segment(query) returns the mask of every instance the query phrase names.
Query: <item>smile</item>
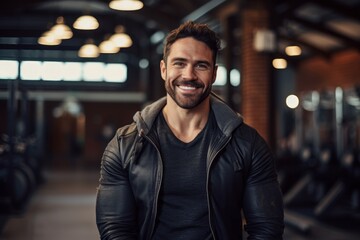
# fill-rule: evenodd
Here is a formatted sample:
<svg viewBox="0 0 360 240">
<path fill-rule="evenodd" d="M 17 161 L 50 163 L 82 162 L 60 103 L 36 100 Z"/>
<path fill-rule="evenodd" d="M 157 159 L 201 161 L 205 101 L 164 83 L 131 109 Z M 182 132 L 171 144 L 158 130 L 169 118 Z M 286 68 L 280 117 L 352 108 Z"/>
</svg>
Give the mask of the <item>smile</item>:
<svg viewBox="0 0 360 240">
<path fill-rule="evenodd" d="M 183 85 L 177 87 L 181 88 L 179 89 L 186 90 L 194 90 L 197 88 L 194 86 L 181 86 Z"/>
</svg>

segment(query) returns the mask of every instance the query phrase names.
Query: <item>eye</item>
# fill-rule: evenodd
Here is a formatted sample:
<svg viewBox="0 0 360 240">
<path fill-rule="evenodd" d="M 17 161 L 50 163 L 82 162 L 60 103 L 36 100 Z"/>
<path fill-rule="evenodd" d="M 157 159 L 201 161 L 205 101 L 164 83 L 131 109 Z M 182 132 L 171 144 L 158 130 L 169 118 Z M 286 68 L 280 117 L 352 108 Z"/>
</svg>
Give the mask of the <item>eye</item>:
<svg viewBox="0 0 360 240">
<path fill-rule="evenodd" d="M 185 63 L 180 61 L 176 61 L 172 64 L 177 67 L 181 67 L 185 66 Z"/>
<path fill-rule="evenodd" d="M 207 70 L 211 67 L 207 64 L 205 63 L 198 63 L 196 66 L 197 69 L 202 70 Z"/>
</svg>

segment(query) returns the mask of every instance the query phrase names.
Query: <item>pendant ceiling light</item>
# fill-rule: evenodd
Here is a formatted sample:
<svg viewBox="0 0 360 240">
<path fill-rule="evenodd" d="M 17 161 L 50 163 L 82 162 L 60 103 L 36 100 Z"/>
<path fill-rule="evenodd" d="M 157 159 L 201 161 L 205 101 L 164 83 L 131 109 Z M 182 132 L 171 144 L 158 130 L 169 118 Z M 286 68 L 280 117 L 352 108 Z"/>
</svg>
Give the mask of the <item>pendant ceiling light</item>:
<svg viewBox="0 0 360 240">
<path fill-rule="evenodd" d="M 84 30 L 93 30 L 98 28 L 99 26 L 99 24 L 96 18 L 92 16 L 88 15 L 84 15 L 80 17 L 74 22 L 73 26 L 75 29 Z"/>
<path fill-rule="evenodd" d="M 49 32 L 45 32 L 42 36 L 38 38 L 38 43 L 42 45 L 53 46 L 60 45 L 62 41 L 60 41 L 62 40 L 55 37 L 48 31 Z"/>
<path fill-rule="evenodd" d="M 287 67 L 287 63 L 286 59 L 282 58 L 275 58 L 274 60 L 273 58 L 272 64 L 275 69 L 286 69 Z"/>
<path fill-rule="evenodd" d="M 299 46 L 293 45 L 295 46 L 287 46 L 285 49 L 286 54 L 289 56 L 297 56 L 301 55 L 302 50 L 301 49 Z"/>
<path fill-rule="evenodd" d="M 50 30 L 50 31 L 54 36 L 55 38 L 64 39 L 70 39 L 73 35 L 73 34 L 71 30 L 68 26 L 64 24 L 64 18 L 62 17 L 58 17 L 56 21 L 56 25 L 53 26 Z"/>
<path fill-rule="evenodd" d="M 99 53 L 99 48 L 95 45 L 91 39 L 90 38 L 79 50 L 78 55 L 79 57 L 88 58 L 95 58 L 99 56 L 100 52 Z"/>
<path fill-rule="evenodd" d="M 142 8 L 143 8 L 143 4 L 141 1 L 137 0 L 113 0 L 109 3 L 109 7 L 116 10 L 129 11 L 133 11 L 138 10 Z"/>
<path fill-rule="evenodd" d="M 116 46 L 113 42 L 109 40 L 104 40 L 106 41 L 101 42 L 99 46 L 100 53 L 108 54 L 112 54 L 117 53 L 119 52 L 120 48 Z"/>
<path fill-rule="evenodd" d="M 61 44 L 62 40 L 66 39 L 70 39 L 73 35 L 71 28 L 64 24 L 64 18 L 61 16 L 57 18 L 56 23 L 50 30 L 43 33 L 41 37 L 39 37 L 38 42 L 39 44 L 53 46 Z"/>
<path fill-rule="evenodd" d="M 115 33 L 111 36 L 109 40 L 113 42 L 114 42 L 115 46 L 119 47 L 120 48 L 126 48 L 131 46 L 133 42 L 132 41 L 131 37 L 127 34 L 125 32 L 125 28 L 122 26 L 120 25 L 115 28 Z"/>
</svg>

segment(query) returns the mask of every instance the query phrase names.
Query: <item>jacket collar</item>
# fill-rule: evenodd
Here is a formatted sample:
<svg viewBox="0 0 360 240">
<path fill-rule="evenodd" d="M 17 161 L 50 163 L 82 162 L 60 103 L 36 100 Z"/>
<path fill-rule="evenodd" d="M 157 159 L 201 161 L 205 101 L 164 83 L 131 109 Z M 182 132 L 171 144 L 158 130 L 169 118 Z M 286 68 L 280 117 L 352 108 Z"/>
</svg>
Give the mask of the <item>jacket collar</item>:
<svg viewBox="0 0 360 240">
<path fill-rule="evenodd" d="M 219 96 L 212 92 L 211 97 L 211 107 L 215 116 L 217 124 L 219 128 L 226 136 L 230 136 L 234 130 L 236 128 L 242 124 L 243 123 L 243 119 L 241 115 L 229 107 Z"/>
<path fill-rule="evenodd" d="M 243 123 L 243 119 L 241 115 L 233 110 L 218 96 L 214 93 L 211 93 L 211 108 L 215 116 L 216 121 L 219 128 L 226 136 L 230 136 L 234 129 Z M 138 111 L 133 118 L 137 125 L 139 131 L 143 132 L 146 136 L 151 128 L 157 116 L 166 104 L 166 97 L 164 97 L 145 107 L 142 111 Z"/>
</svg>

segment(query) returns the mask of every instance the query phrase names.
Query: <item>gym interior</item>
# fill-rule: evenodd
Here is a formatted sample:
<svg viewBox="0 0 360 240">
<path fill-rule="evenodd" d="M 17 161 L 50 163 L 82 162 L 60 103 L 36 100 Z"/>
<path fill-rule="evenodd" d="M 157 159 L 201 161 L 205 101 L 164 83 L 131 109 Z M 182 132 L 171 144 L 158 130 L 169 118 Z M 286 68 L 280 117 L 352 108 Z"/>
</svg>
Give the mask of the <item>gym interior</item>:
<svg viewBox="0 0 360 240">
<path fill-rule="evenodd" d="M 87 239 L 99 239 L 95 221 L 95 204 L 102 153 L 117 128 L 130 123 L 134 114 L 149 103 L 165 95 L 164 85 L 160 75 L 159 64 L 162 58 L 162 44 L 167 33 L 185 21 L 191 20 L 208 24 L 222 39 L 222 48 L 219 53 L 217 78 L 212 90 L 244 117 L 244 121 L 258 130 L 273 152 L 285 207 L 285 240 L 323 239 L 354 240 L 360 237 L 360 0 L 354 0 L 270 0 L 185 0 L 179 1 L 169 0 L 79 0 L 75 1 L 31 0 L 13 0 L 3 2 L 0 12 L 0 240 Z M 79 18 L 84 16 L 95 21 L 82 26 Z M 126 2 L 127 9 L 121 9 L 121 2 Z M 135 3 L 135 8 L 129 9 L 129 2 Z"/>
</svg>

